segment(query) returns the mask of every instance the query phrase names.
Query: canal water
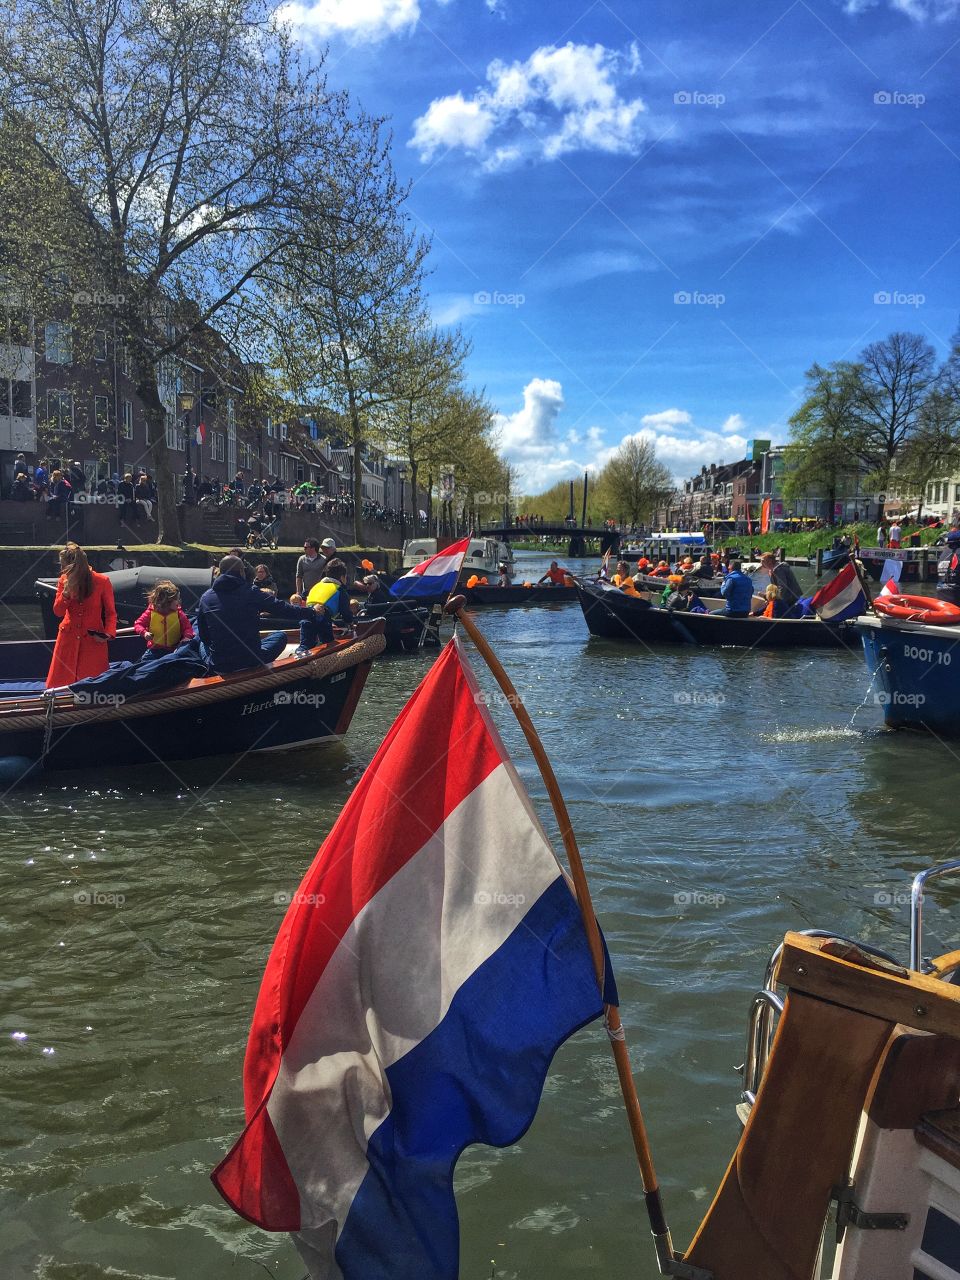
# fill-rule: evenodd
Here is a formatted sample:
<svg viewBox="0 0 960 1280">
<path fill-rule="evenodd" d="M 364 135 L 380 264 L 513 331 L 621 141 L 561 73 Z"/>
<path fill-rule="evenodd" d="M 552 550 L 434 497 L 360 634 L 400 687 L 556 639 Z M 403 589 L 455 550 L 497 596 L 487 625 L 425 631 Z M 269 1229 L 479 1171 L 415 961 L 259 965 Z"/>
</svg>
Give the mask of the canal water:
<svg viewBox="0 0 960 1280">
<path fill-rule="evenodd" d="M 286 1237 L 265 1234 L 236 1217 L 213 1191 L 208 1175 L 242 1127 L 241 1069 L 246 1033 L 261 973 L 286 901 L 402 704 L 433 661 L 428 655 L 378 660 L 345 743 L 281 758 L 249 759 L 231 773 L 223 762 L 59 778 L 4 797 L 0 898 L 3 1000 L 0 1012 L 0 1276 L 63 1280 L 211 1278 L 297 1280 L 304 1271 Z M 542 735 L 566 794 L 617 975 L 634 1068 L 676 1242 L 685 1245 L 707 1205 L 737 1139 L 735 1116 L 748 1006 L 771 950 L 789 928 L 824 927 L 906 954 L 909 878 L 957 849 L 957 752 L 937 740 L 884 733 L 860 652 L 648 650 L 590 638 L 575 605 L 482 612 L 479 622 L 511 673 Z M 464 1280 L 600 1276 L 608 1280 L 640 1280 L 657 1275 L 607 1040 L 594 1024 L 559 1050 L 533 1127 L 512 1149 L 465 1152 L 457 1177 Z M 493 712 L 549 829 L 554 829 L 540 782 L 507 707 Z M 956 944 L 956 897 L 945 893 L 928 910 L 928 946 L 934 954 Z M 523 576 L 542 572 L 546 561 L 521 555 Z"/>
</svg>

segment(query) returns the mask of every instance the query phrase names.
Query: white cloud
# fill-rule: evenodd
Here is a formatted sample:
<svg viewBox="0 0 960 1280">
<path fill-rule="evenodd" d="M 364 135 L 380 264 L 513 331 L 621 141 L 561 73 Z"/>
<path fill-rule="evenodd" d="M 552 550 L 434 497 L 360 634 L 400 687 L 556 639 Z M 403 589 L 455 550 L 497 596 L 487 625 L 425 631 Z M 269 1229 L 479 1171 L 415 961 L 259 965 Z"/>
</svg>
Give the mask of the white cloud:
<svg viewBox="0 0 960 1280">
<path fill-rule="evenodd" d="M 439 293 L 431 296 L 430 307 L 433 324 L 440 326 L 453 326 L 477 314 L 480 310 L 474 295 L 454 293 Z"/>
<path fill-rule="evenodd" d="M 379 41 L 389 36 L 415 27 L 420 17 L 419 0 L 319 0 L 315 3 L 302 3 L 298 0 L 289 0 L 275 11 L 275 20 L 288 26 L 297 37 L 309 43 L 324 41 L 335 36 L 341 36 L 354 43 Z"/>
<path fill-rule="evenodd" d="M 735 434 L 739 436 L 746 429 L 746 425 L 742 417 L 739 413 L 730 414 L 720 427 L 720 431 L 725 434 L 731 435 Z"/>
<path fill-rule="evenodd" d="M 919 23 L 923 23 L 927 21 L 942 22 L 952 19 L 960 12 L 960 0 L 889 0 L 889 7 Z M 880 6 L 882 0 L 844 0 L 842 7 L 845 13 L 852 16 L 857 16 L 869 10 Z"/>
<path fill-rule="evenodd" d="M 660 265 L 652 257 L 625 249 L 621 250 L 598 249 L 572 254 L 556 262 L 548 262 L 537 267 L 531 274 L 532 282 L 541 287 L 560 287 L 583 283 L 609 275 L 622 275 L 630 273 L 656 271 Z"/>
<path fill-rule="evenodd" d="M 467 99 L 461 92 L 431 101 L 427 111 L 416 120 L 409 143 L 426 163 L 438 150 L 456 146 L 479 157 L 485 170 L 503 168 L 531 155 L 549 160 L 571 151 L 634 152 L 643 136 L 644 102 L 638 97 L 624 97 L 618 79 L 636 74 L 640 65 L 633 45 L 623 54 L 599 44 L 588 45 L 569 42 L 563 46 L 548 45 L 536 49 L 526 60 L 506 63 L 498 59 L 488 65 L 485 84 Z"/>
</svg>

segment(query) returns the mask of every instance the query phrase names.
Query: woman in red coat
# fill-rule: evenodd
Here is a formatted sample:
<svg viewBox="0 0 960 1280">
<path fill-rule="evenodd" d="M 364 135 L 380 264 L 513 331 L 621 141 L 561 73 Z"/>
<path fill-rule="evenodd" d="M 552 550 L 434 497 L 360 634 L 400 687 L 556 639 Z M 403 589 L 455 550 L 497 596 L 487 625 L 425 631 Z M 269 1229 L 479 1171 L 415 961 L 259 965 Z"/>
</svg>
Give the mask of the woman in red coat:
<svg viewBox="0 0 960 1280">
<path fill-rule="evenodd" d="M 61 572 L 53 608 L 55 614 L 64 620 L 60 623 L 46 684 L 48 688 L 66 685 L 81 679 L 103 673 L 108 667 L 107 638 L 115 638 L 117 619 L 112 585 L 107 577 L 91 569 L 84 550 L 73 542 L 68 542 L 60 553 Z"/>
</svg>

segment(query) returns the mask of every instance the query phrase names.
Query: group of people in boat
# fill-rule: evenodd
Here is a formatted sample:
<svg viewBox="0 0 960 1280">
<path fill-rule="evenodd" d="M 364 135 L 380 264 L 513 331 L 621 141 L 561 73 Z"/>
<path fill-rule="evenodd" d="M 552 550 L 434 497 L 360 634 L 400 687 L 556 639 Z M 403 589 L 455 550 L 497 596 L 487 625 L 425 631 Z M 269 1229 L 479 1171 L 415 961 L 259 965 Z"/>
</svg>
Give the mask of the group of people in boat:
<svg viewBox="0 0 960 1280">
<path fill-rule="evenodd" d="M 664 561 L 653 567 L 643 556 L 637 563 L 636 572 L 632 573 L 628 561 L 619 561 L 609 581 L 627 595 L 647 599 L 650 578 L 662 578 L 666 582 L 658 603 L 669 610 L 707 612 L 698 592 L 698 585 L 705 579 L 714 579 L 719 572 L 722 577 L 720 594 L 726 603 L 722 613 L 732 617 L 801 618 L 809 615 L 801 586 L 792 568 L 770 551 L 760 557 L 760 569 L 771 577 L 760 606 L 753 603 L 757 590 L 753 580 L 743 569 L 742 560 L 732 560 L 725 566 L 720 565 L 718 556 L 705 552 L 696 564 L 689 558 L 674 570 Z M 608 577 L 605 565 L 600 572 L 600 578 Z"/>
<path fill-rule="evenodd" d="M 349 598 L 353 591 L 373 601 L 387 594 L 369 561 L 361 562 L 368 572 L 362 580 L 350 583 L 348 569 L 331 538 L 322 543 L 308 539 L 296 570 L 296 591 L 287 601 L 278 596 L 276 584 L 267 565 L 251 566 L 238 547 L 219 561 L 211 587 L 202 595 L 192 618 L 184 611 L 180 591 L 173 581 L 158 580 L 149 594 L 146 608 L 133 625 L 145 642 L 144 662 L 176 653 L 184 645 L 192 644 L 211 674 L 227 674 L 274 661 L 283 652 L 288 639 L 281 629 L 261 637 L 261 619 L 263 614 L 299 627 L 298 657 L 334 639 L 334 620 L 349 629 L 355 623 Z M 60 573 L 53 606 L 54 614 L 61 620 L 45 685 L 51 689 L 103 674 L 108 668 L 108 642 L 117 634 L 117 613 L 110 577 L 93 570 L 82 547 L 69 541 L 60 552 Z"/>
</svg>

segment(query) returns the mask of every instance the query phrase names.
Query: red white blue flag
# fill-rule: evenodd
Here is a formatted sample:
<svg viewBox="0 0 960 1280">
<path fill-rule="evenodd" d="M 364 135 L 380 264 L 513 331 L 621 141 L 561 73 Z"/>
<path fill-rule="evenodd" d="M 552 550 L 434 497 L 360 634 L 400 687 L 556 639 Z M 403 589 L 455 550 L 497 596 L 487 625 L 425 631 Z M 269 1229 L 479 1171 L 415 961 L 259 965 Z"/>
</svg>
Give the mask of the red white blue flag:
<svg viewBox="0 0 960 1280">
<path fill-rule="evenodd" d="M 834 579 L 819 590 L 811 599 L 811 607 L 824 622 L 837 623 L 861 615 L 866 609 L 866 598 L 859 576 L 853 563 L 849 563 L 836 574 Z"/>
<path fill-rule="evenodd" d="M 470 542 L 470 538 L 464 538 L 418 564 L 394 583 L 390 590 L 391 594 L 399 598 L 421 598 L 438 596 L 449 593 L 456 584 Z"/>
<path fill-rule="evenodd" d="M 509 1145 L 521 1136 L 533 1119 L 552 1057 L 563 1040 L 602 1012 L 601 998 L 577 902 L 497 732 L 458 639 L 450 643 L 394 723 L 294 896 L 267 962 L 248 1042 L 243 1079 L 247 1128 L 212 1176 L 216 1186 L 237 1212 L 265 1229 L 290 1231 L 314 1280 L 455 1280 L 459 1263 L 459 1227 L 452 1185 L 455 1162 L 468 1144 Z M 603 995 L 616 1004 L 612 978 Z"/>
</svg>

